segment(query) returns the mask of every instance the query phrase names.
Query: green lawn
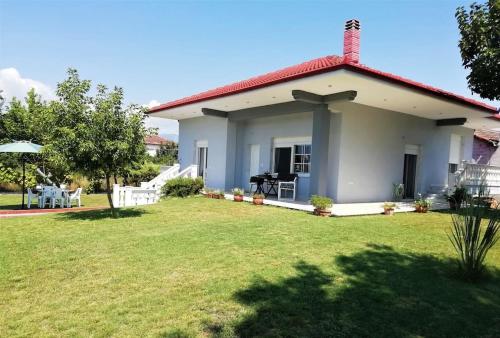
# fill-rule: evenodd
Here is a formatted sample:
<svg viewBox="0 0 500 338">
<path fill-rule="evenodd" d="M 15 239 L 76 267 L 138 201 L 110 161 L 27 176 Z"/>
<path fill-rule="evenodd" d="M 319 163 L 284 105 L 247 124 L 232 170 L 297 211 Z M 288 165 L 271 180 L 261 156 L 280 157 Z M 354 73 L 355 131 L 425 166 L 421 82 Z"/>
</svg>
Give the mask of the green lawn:
<svg viewBox="0 0 500 338">
<path fill-rule="evenodd" d="M 4 193 L 0 193 L 0 210 L 15 209 L 20 209 L 22 198 L 21 194 Z M 107 194 L 91 194 L 93 195 L 82 194 L 81 197 L 82 207 L 108 206 Z M 25 203 L 27 203 L 27 194 L 25 194 Z M 72 206 L 76 206 L 76 202 L 74 202 Z M 31 207 L 36 208 L 36 205 Z"/>
<path fill-rule="evenodd" d="M 450 215 L 438 213 L 338 218 L 319 218 L 303 212 L 197 197 L 185 199 L 170 199 L 149 207 L 124 210 L 120 219 L 110 219 L 105 211 L 0 219 L 0 336 L 81 336 L 114 337 L 141 336 L 164 337 L 206 336 L 296 336 L 445 337 L 500 336 L 500 246 L 494 247 L 488 259 L 489 279 L 475 286 L 455 279 L 454 253 L 445 233 L 450 223 Z"/>
</svg>

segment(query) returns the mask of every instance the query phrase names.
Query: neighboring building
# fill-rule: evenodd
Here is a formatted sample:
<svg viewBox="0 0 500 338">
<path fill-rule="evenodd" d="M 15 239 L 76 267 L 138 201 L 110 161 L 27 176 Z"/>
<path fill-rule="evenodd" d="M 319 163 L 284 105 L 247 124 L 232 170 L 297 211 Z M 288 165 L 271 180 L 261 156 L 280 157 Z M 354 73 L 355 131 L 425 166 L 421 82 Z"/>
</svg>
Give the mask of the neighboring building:
<svg viewBox="0 0 500 338">
<path fill-rule="evenodd" d="M 481 164 L 487 164 L 500 167 L 500 151 L 498 151 L 498 146 L 500 139 L 500 131 L 484 130 L 476 130 L 474 134 L 473 149 L 473 158 L 476 163 Z"/>
<path fill-rule="evenodd" d="M 182 169 L 196 163 L 208 187 L 229 190 L 234 187 L 248 188 L 250 176 L 267 172 L 298 173 L 298 199 L 306 200 L 313 194 L 328 195 L 338 203 L 353 202 L 384 201 L 392 198 L 393 183 L 405 183 L 405 197 L 412 198 L 419 192 L 447 188 L 449 180 L 449 172 L 454 172 L 460 161 L 472 159 L 474 129 L 499 127 L 495 108 L 455 94 L 368 67 L 359 63 L 360 29 L 358 20 L 349 20 L 344 29 L 344 56 L 327 56 L 151 108 L 149 113 L 153 116 L 179 120 L 179 161 Z"/>
<path fill-rule="evenodd" d="M 153 135 L 149 136 L 146 136 L 145 139 L 146 149 L 147 153 L 151 156 L 155 156 L 157 155 L 157 151 L 160 150 L 161 145 L 169 142 L 169 140 L 157 135 Z"/>
</svg>

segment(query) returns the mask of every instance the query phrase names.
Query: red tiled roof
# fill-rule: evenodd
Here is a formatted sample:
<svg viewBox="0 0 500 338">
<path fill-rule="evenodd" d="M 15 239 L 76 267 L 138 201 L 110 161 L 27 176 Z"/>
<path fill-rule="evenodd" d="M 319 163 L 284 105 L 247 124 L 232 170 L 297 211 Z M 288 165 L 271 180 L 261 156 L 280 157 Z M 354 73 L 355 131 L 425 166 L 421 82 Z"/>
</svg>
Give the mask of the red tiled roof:
<svg viewBox="0 0 500 338">
<path fill-rule="evenodd" d="M 482 129 L 484 130 L 477 130 L 474 132 L 474 136 L 479 139 L 486 142 L 491 142 L 495 143 L 499 142 L 500 138 L 500 131 L 486 130 Z"/>
<path fill-rule="evenodd" d="M 145 136 L 145 142 L 146 144 L 155 145 L 159 145 L 164 144 L 169 142 L 168 140 L 160 136 L 156 135 Z"/>
<path fill-rule="evenodd" d="M 342 68 L 395 83 L 418 90 L 433 95 L 490 112 L 491 113 L 497 113 L 496 108 L 481 102 L 458 95 L 430 86 L 395 75 L 386 72 L 382 72 L 366 66 L 348 61 L 345 58 L 333 55 L 311 60 L 306 62 L 262 75 L 194 95 L 153 107 L 148 111 L 151 113 L 185 105 L 235 94 L 293 80 L 336 70 Z"/>
</svg>

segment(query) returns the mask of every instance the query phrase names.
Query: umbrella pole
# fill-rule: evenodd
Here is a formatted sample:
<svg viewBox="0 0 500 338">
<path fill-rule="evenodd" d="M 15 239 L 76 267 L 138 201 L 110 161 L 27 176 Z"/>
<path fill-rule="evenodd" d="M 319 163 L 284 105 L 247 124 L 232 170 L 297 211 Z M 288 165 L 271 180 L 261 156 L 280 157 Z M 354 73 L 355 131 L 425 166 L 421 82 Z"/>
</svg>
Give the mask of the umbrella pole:
<svg viewBox="0 0 500 338">
<path fill-rule="evenodd" d="M 22 169 L 23 173 L 22 176 L 22 208 L 20 209 L 24 209 L 24 202 L 25 184 L 25 160 L 23 155 L 22 162 Z"/>
</svg>

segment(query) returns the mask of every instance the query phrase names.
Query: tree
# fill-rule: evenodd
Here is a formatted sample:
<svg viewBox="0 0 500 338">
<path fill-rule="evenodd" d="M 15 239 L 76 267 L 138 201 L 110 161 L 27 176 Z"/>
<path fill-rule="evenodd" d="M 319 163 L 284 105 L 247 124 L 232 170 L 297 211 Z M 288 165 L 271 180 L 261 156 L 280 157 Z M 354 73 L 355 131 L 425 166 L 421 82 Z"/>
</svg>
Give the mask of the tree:
<svg viewBox="0 0 500 338">
<path fill-rule="evenodd" d="M 463 6 L 458 8 L 455 15 L 457 20 L 461 36 L 459 43 L 463 65 L 466 69 L 470 69 L 470 73 L 467 77 L 469 88 L 483 98 L 493 100 L 500 100 L 500 0 L 490 0 L 484 4 L 473 3 L 470 7 L 470 11 L 468 13 Z"/>
<path fill-rule="evenodd" d="M 52 145 L 54 151 L 61 154 L 74 172 L 79 172 L 91 178 L 104 178 L 108 200 L 114 217 L 116 213 L 112 201 L 112 193 L 111 178 L 125 168 L 134 163 L 141 163 L 146 155 L 144 139 L 148 131 L 144 124 L 145 114 L 145 108 L 138 105 L 130 105 L 124 108 L 124 101 L 123 89 L 116 87 L 111 91 L 102 85 L 97 85 L 95 97 L 90 96 L 91 82 L 87 80 L 80 80 L 78 72 L 74 69 L 68 69 L 68 78 L 57 86 L 57 94 L 60 101 L 54 101 L 52 106 L 57 118 L 58 126 L 54 131 L 58 137 L 54 137 Z"/>
</svg>

